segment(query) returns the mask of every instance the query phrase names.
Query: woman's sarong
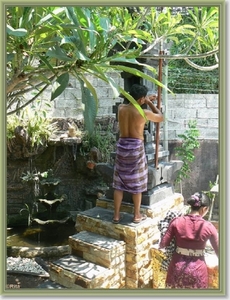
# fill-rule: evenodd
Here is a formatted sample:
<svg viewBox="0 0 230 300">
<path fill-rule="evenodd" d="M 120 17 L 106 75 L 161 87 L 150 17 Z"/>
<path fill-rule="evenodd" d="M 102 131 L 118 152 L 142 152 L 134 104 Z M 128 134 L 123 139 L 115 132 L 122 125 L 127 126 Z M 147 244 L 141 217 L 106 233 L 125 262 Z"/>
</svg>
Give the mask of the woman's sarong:
<svg viewBox="0 0 230 300">
<path fill-rule="evenodd" d="M 134 194 L 141 193 L 147 190 L 148 172 L 147 163 L 144 146 L 144 142 L 142 140 L 133 138 L 119 138 L 117 144 L 115 164 L 114 170 L 113 181 L 113 188 L 119 190 L 125 191 Z"/>
<path fill-rule="evenodd" d="M 171 288 L 180 289 L 208 289 L 208 271 L 204 256 L 198 257 L 181 255 L 177 253 L 174 253 L 168 269 L 166 280 L 166 286 Z"/>
</svg>

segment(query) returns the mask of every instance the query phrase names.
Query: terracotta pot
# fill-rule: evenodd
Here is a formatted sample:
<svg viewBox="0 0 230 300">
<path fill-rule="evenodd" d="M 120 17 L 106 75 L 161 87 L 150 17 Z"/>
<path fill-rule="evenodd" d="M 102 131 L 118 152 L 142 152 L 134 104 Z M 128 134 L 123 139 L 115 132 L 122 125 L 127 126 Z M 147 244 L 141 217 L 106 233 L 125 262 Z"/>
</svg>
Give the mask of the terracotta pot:
<svg viewBox="0 0 230 300">
<path fill-rule="evenodd" d="M 94 169 L 95 165 L 95 162 L 91 161 L 87 161 L 86 165 L 88 169 L 92 169 L 90 170 Z"/>
</svg>

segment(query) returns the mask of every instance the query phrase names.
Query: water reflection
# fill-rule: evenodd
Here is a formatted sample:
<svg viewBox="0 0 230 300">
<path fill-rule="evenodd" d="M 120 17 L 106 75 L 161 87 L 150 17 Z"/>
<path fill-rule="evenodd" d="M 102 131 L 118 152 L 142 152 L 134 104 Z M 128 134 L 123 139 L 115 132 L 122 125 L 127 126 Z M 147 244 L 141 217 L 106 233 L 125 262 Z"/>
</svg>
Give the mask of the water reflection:
<svg viewBox="0 0 230 300">
<path fill-rule="evenodd" d="M 67 245 L 68 243 L 68 237 L 71 235 L 76 234 L 76 230 L 73 223 L 69 224 L 62 224 L 62 226 L 58 226 L 55 228 L 49 229 L 43 226 L 39 227 L 40 226 L 21 227 L 7 228 L 7 233 L 6 246 L 29 247 L 47 247 Z"/>
</svg>

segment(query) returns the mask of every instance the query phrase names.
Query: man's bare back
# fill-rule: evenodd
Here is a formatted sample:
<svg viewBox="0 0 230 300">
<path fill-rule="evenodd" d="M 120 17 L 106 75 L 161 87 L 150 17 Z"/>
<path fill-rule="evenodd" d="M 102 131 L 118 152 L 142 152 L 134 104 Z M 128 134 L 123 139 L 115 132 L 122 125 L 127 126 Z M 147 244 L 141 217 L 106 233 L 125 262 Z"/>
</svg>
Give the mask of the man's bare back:
<svg viewBox="0 0 230 300">
<path fill-rule="evenodd" d="M 127 104 L 120 104 L 118 110 L 118 118 L 120 134 L 120 137 L 135 138 L 143 140 L 144 138 L 143 134 L 144 128 L 146 121 L 145 119 L 140 113 L 135 106 L 131 103 Z M 144 110 L 147 120 L 149 120 L 153 122 L 160 122 L 163 120 L 163 116 L 160 111 L 160 110 L 156 108 L 152 102 L 150 101 L 148 97 L 143 97 L 140 101 L 142 102 L 137 102 L 141 105 L 145 104 L 144 103 L 148 104 L 152 111 L 145 109 Z"/>
</svg>

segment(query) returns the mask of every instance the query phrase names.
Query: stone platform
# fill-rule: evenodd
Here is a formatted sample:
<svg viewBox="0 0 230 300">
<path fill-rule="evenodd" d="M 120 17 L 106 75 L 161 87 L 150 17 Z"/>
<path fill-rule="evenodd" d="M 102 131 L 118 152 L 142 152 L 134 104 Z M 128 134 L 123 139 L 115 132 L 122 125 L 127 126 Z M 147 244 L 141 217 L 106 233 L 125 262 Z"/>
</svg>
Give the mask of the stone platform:
<svg viewBox="0 0 230 300">
<path fill-rule="evenodd" d="M 122 202 L 121 209 L 121 221 L 117 224 L 112 223 L 114 208 L 113 200 L 104 198 L 98 199 L 94 208 L 78 213 L 75 224 L 76 234 L 69 237 L 70 254 L 63 257 L 52 263 L 50 269 L 50 280 L 62 286 L 72 289 L 79 289 L 83 288 L 90 289 L 104 288 L 109 289 L 126 289 L 153 288 L 153 274 L 151 248 L 159 239 L 158 221 L 164 218 L 168 210 L 181 210 L 184 206 L 184 200 L 181 194 L 174 194 L 150 206 L 141 205 L 141 212 L 147 214 L 147 219 L 137 224 L 133 222 L 133 204 Z"/>
</svg>

